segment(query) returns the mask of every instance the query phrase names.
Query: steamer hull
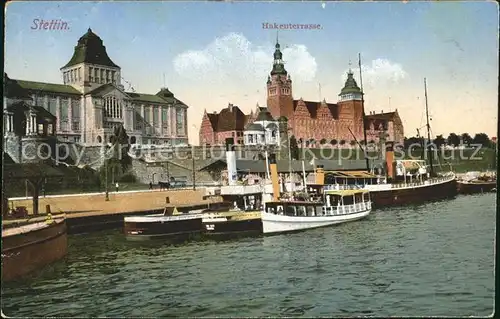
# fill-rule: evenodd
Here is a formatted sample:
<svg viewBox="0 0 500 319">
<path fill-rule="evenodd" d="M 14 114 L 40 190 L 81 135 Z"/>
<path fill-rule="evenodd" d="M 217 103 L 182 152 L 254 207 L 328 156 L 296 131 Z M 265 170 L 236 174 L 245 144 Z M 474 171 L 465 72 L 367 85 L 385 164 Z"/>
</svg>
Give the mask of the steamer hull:
<svg viewBox="0 0 500 319">
<path fill-rule="evenodd" d="M 457 194 L 457 183 L 455 178 L 438 183 L 425 185 L 418 185 L 414 187 L 409 186 L 384 190 L 369 189 L 373 203 L 373 209 L 393 206 L 397 206 L 422 203 L 431 201 L 447 199 L 455 197 Z"/>
<path fill-rule="evenodd" d="M 56 220 L 51 224 L 47 224 L 43 222 L 10 229 L 4 229 L 2 236 L 2 281 L 10 281 L 15 280 L 31 273 L 65 257 L 67 253 L 67 228 L 65 219 Z M 21 228 L 25 226 L 26 232 Z"/>
</svg>

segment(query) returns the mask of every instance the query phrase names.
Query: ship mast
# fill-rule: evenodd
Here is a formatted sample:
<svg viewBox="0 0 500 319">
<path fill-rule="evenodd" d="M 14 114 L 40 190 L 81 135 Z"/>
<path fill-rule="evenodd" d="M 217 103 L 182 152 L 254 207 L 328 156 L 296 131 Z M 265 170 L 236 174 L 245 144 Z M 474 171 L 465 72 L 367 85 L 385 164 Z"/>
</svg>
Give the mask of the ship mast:
<svg viewBox="0 0 500 319">
<path fill-rule="evenodd" d="M 433 159 L 433 153 L 431 141 L 430 132 L 429 116 L 428 109 L 427 87 L 426 84 L 426 78 L 424 78 L 425 101 L 426 111 L 426 115 L 427 125 L 426 123 L 427 128 L 428 146 L 428 151 L 430 167 L 430 176 L 434 176 Z"/>
<path fill-rule="evenodd" d="M 365 124 L 366 118 L 364 106 L 364 95 L 362 77 L 361 56 L 360 52 L 359 54 L 358 52 L 358 61 L 360 77 L 361 100 L 362 104 L 362 127 L 364 135 L 364 155 L 366 163 L 366 167 L 368 172 L 370 171 L 368 154 L 367 153 L 367 146 L 368 144 L 366 132 L 366 128 Z"/>
</svg>

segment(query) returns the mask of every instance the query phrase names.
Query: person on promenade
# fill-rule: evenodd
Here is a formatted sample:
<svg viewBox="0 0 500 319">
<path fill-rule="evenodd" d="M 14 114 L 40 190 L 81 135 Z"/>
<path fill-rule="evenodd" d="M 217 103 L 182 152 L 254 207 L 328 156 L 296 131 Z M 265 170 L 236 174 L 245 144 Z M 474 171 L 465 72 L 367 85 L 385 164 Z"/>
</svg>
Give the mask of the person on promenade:
<svg viewBox="0 0 500 319">
<path fill-rule="evenodd" d="M 151 181 L 149 184 L 149 189 L 152 190 L 153 189 L 153 185 Z"/>
<path fill-rule="evenodd" d="M 116 192 L 120 191 L 119 190 L 119 185 L 117 181 L 115 187 L 116 188 Z"/>
</svg>

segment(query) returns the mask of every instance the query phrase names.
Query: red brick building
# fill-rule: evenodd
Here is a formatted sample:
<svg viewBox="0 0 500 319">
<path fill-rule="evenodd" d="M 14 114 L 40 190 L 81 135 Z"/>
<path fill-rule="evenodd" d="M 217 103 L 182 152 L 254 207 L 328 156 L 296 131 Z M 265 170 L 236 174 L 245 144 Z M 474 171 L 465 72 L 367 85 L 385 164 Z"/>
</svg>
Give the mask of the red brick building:
<svg viewBox="0 0 500 319">
<path fill-rule="evenodd" d="M 274 119 L 284 116 L 288 119 L 289 134 L 294 136 L 302 146 L 318 146 L 322 144 L 343 145 L 355 145 L 355 140 L 364 141 L 363 122 L 363 95 L 354 78 L 351 69 L 347 74 L 347 80 L 339 95 L 338 103 L 328 103 L 324 101 L 306 101 L 301 98 L 297 100 L 293 98 L 293 94 L 291 75 L 285 70 L 280 44 L 276 43 L 273 66 L 267 81 L 267 108 Z M 200 128 L 200 144 L 223 144 L 226 137 L 235 137 L 235 141 L 243 144 L 243 131 L 255 118 L 255 112 L 246 115 L 236 106 L 230 105 L 219 113 L 209 113 L 205 111 Z M 391 113 L 371 114 L 365 116 L 365 127 L 367 131 L 367 141 L 378 142 L 381 129 L 387 133 L 387 139 L 402 144 L 404 137 L 404 131 L 401 119 L 396 111 Z"/>
</svg>

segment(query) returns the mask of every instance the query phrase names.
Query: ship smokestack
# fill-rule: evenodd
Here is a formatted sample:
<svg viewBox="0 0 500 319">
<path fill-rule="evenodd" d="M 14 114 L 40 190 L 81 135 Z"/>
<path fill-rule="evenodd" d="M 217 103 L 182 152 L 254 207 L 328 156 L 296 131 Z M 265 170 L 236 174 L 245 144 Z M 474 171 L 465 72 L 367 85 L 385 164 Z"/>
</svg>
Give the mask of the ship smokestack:
<svg viewBox="0 0 500 319">
<path fill-rule="evenodd" d="M 317 165 L 315 174 L 316 180 L 316 184 L 320 185 L 324 185 L 324 172 L 323 165 Z"/>
<path fill-rule="evenodd" d="M 226 138 L 226 160 L 227 164 L 228 180 L 228 184 L 232 186 L 233 185 L 237 185 L 237 173 L 236 160 L 236 156 L 234 148 L 234 138 Z"/>
<path fill-rule="evenodd" d="M 276 155 L 274 154 L 269 154 L 268 158 L 269 160 L 269 166 L 272 183 L 273 189 L 273 200 L 276 200 L 275 201 L 279 200 L 280 190 L 280 186 L 279 182 L 277 166 L 276 159 Z"/>
<path fill-rule="evenodd" d="M 386 142 L 385 145 L 386 152 L 385 153 L 386 162 L 387 170 L 387 178 L 391 180 L 395 179 L 395 175 L 396 169 L 395 171 L 394 151 L 394 147 L 393 142 Z"/>
</svg>

